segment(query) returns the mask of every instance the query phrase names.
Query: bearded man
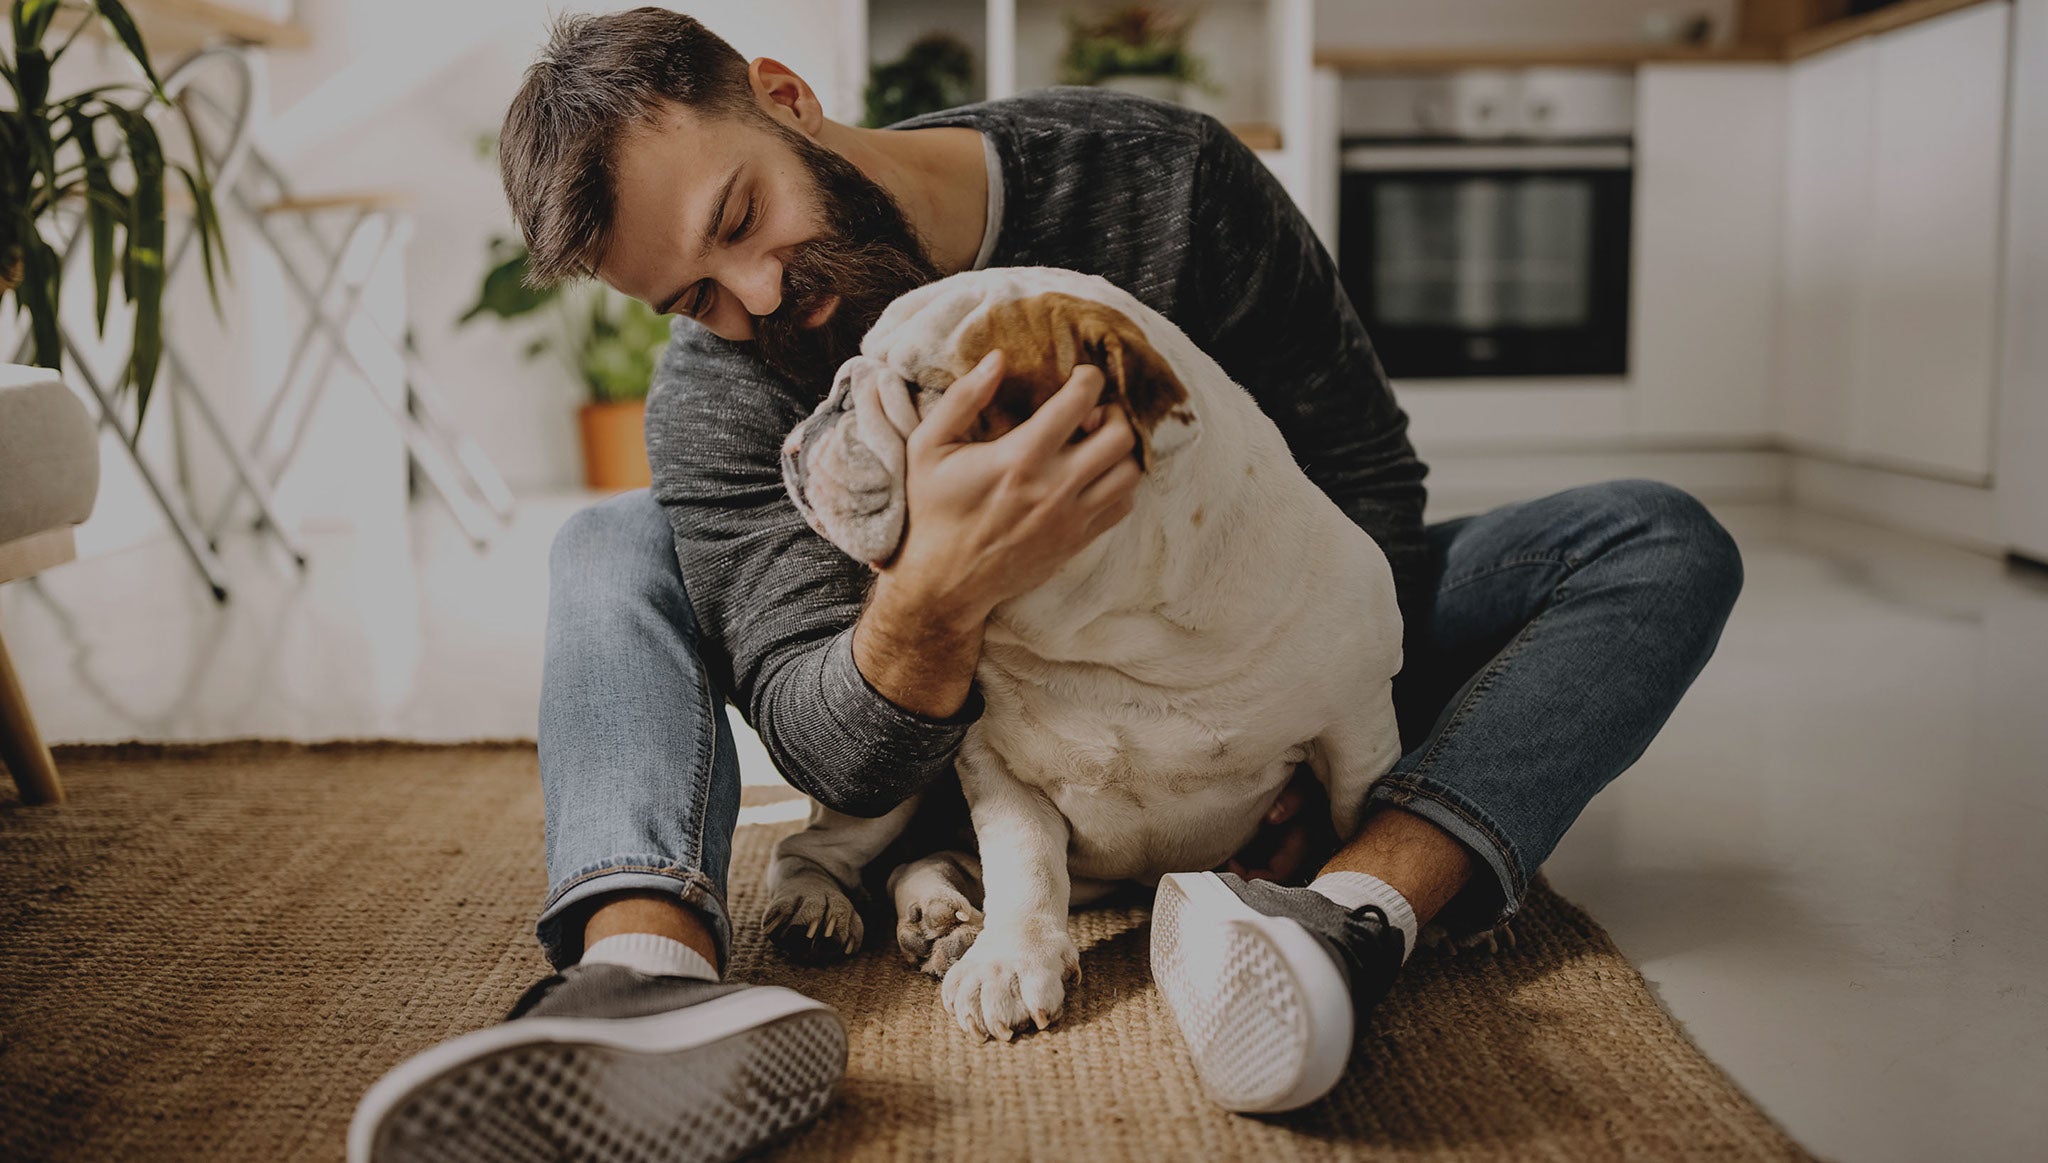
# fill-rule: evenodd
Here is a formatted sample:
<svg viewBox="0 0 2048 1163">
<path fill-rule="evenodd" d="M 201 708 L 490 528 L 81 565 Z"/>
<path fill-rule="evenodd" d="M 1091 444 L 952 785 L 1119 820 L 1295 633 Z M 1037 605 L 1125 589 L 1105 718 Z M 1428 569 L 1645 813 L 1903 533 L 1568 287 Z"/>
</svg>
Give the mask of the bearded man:
<svg viewBox="0 0 2048 1163">
<path fill-rule="evenodd" d="M 944 776 L 983 703 L 974 679 L 984 621 L 995 606 L 1038 585 L 1128 511 L 1140 473 L 1128 420 L 1097 405 L 1103 377 L 1085 365 L 1025 423 L 987 443 L 965 438 L 1003 376 L 1001 351 L 955 382 L 910 436 L 905 540 L 878 569 L 852 560 L 806 526 L 780 478 L 778 450 L 891 299 L 949 273 L 992 266 L 1055 266 L 1101 275 L 1170 318 L 1258 400 L 1309 477 L 1382 547 L 1394 571 L 1407 633 L 1395 697 L 1406 754 L 1374 788 L 1363 826 L 1300 885 L 1299 799 L 1283 792 L 1250 856 L 1180 925 L 1182 942 L 1215 941 L 1249 917 L 1305 930 L 1287 954 L 1334 961 L 1345 997 L 1290 998 L 1287 973 L 1216 983 L 1202 1004 L 1226 1015 L 1341 1011 L 1346 1048 L 1432 919 L 1455 935 L 1484 934 L 1517 912 L 1534 872 L 1593 794 L 1639 757 L 1712 651 L 1741 584 L 1741 560 L 1728 533 L 1690 495 L 1656 482 L 1619 480 L 1425 525 L 1424 464 L 1330 257 L 1263 162 L 1209 115 L 1135 96 L 1063 86 L 924 115 L 878 130 L 832 122 L 802 78 L 767 56 L 748 61 L 691 17 L 645 9 L 562 19 L 510 105 L 499 144 L 505 191 L 540 283 L 590 277 L 678 317 L 646 407 L 654 489 L 615 496 L 570 520 L 554 542 L 539 739 L 549 881 L 536 935 L 556 972 L 530 989 L 504 1024 L 455 1038 L 400 1064 L 362 1100 L 351 1134 L 351 1158 L 733 1158 L 805 1122 L 822 1110 L 845 1067 L 846 1035 L 832 1010 L 791 990 L 724 981 L 733 939 L 724 886 L 742 783 L 723 703 L 736 705 L 788 782 L 839 812 L 876 816 Z M 1311 1047 L 1281 1031 L 1261 1067 L 1282 1082 L 1307 1076 Z M 1208 1094 L 1232 1110 L 1260 1107 L 1191 1041 Z M 1335 1083 L 1335 1072 L 1288 1092 L 1306 1104 Z"/>
</svg>

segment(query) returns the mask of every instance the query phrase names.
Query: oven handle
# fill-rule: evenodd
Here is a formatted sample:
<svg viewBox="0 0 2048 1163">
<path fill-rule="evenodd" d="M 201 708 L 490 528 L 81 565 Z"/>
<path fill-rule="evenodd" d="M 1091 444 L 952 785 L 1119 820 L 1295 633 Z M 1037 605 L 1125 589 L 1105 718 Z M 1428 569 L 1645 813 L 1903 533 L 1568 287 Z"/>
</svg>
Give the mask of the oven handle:
<svg viewBox="0 0 2048 1163">
<path fill-rule="evenodd" d="M 1632 149 L 1626 145 L 1376 145 L 1348 146 L 1341 151 L 1341 169 L 1350 172 L 1482 171 L 1545 170 L 1624 170 L 1632 167 Z"/>
</svg>

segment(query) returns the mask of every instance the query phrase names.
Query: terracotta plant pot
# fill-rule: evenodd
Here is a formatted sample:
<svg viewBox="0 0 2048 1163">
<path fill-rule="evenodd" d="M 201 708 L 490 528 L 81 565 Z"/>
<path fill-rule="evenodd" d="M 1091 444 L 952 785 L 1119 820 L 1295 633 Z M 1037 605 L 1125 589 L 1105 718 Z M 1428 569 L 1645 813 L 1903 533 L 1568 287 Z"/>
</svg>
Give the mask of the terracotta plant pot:
<svg viewBox="0 0 2048 1163">
<path fill-rule="evenodd" d="M 650 486 L 651 474 L 644 440 L 644 400 L 584 405 L 579 412 L 587 484 L 591 489 L 617 491 Z"/>
</svg>

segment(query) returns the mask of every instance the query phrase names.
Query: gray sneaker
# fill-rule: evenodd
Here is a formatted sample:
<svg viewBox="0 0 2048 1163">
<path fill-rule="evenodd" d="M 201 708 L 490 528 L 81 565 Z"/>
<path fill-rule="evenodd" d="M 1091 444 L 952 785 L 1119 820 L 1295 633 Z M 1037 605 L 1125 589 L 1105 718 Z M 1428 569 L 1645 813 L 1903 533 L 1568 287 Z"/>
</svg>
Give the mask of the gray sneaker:
<svg viewBox="0 0 2048 1163">
<path fill-rule="evenodd" d="M 848 1047 L 843 1023 L 832 1008 L 787 988 L 645 975 L 619 965 L 574 965 L 531 986 L 503 1023 L 442 1042 L 397 1065 L 371 1088 L 358 1105 L 348 1136 L 349 1163 L 520 1163 L 574 1159 L 620 1163 L 695 1163 L 735 1159 L 812 1120 L 825 1107 L 845 1070 Z"/>
<path fill-rule="evenodd" d="M 1331 1091 L 1344 1072 L 1359 1024 L 1388 992 L 1402 964 L 1404 937 L 1376 905 L 1347 910 L 1312 890 L 1205 872 L 1167 875 L 1159 883 L 1152 914 L 1151 963 L 1154 979 L 1184 1038 L 1205 1093 L 1220 1106 L 1235 1112 L 1278 1112 L 1305 1106 Z"/>
</svg>

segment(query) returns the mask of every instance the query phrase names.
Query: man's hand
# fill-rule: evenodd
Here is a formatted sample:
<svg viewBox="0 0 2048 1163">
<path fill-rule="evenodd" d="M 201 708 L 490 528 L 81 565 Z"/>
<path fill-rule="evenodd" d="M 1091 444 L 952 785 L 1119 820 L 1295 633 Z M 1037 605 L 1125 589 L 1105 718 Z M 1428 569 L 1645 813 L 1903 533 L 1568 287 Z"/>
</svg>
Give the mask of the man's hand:
<svg viewBox="0 0 2048 1163">
<path fill-rule="evenodd" d="M 907 529 L 894 557 L 874 566 L 879 576 L 853 636 L 855 665 L 874 687 L 898 706 L 940 719 L 957 713 L 968 697 L 980 652 L 983 622 L 1004 599 L 1033 588 L 1128 512 L 1141 470 L 1132 454 L 1137 440 L 1122 410 L 1096 405 L 1104 382 L 1099 369 L 1085 365 L 1027 421 L 991 442 L 964 439 L 1002 381 L 1003 356 L 995 351 L 949 388 L 907 440 L 906 486 Z"/>
<path fill-rule="evenodd" d="M 1026 420 L 994 441 L 976 442 L 965 437 L 1003 379 L 1003 353 L 993 350 L 974 370 L 956 380 L 910 434 L 906 451 L 907 529 L 894 557 L 876 567 L 899 588 L 906 585 L 937 609 L 977 625 L 1000 602 L 1037 587 L 1098 536 L 1129 513 L 1142 471 L 1133 454 L 1137 438 L 1122 410 L 1097 404 L 1105 381 L 1095 366 L 1077 365 L 1067 383 Z"/>
</svg>

